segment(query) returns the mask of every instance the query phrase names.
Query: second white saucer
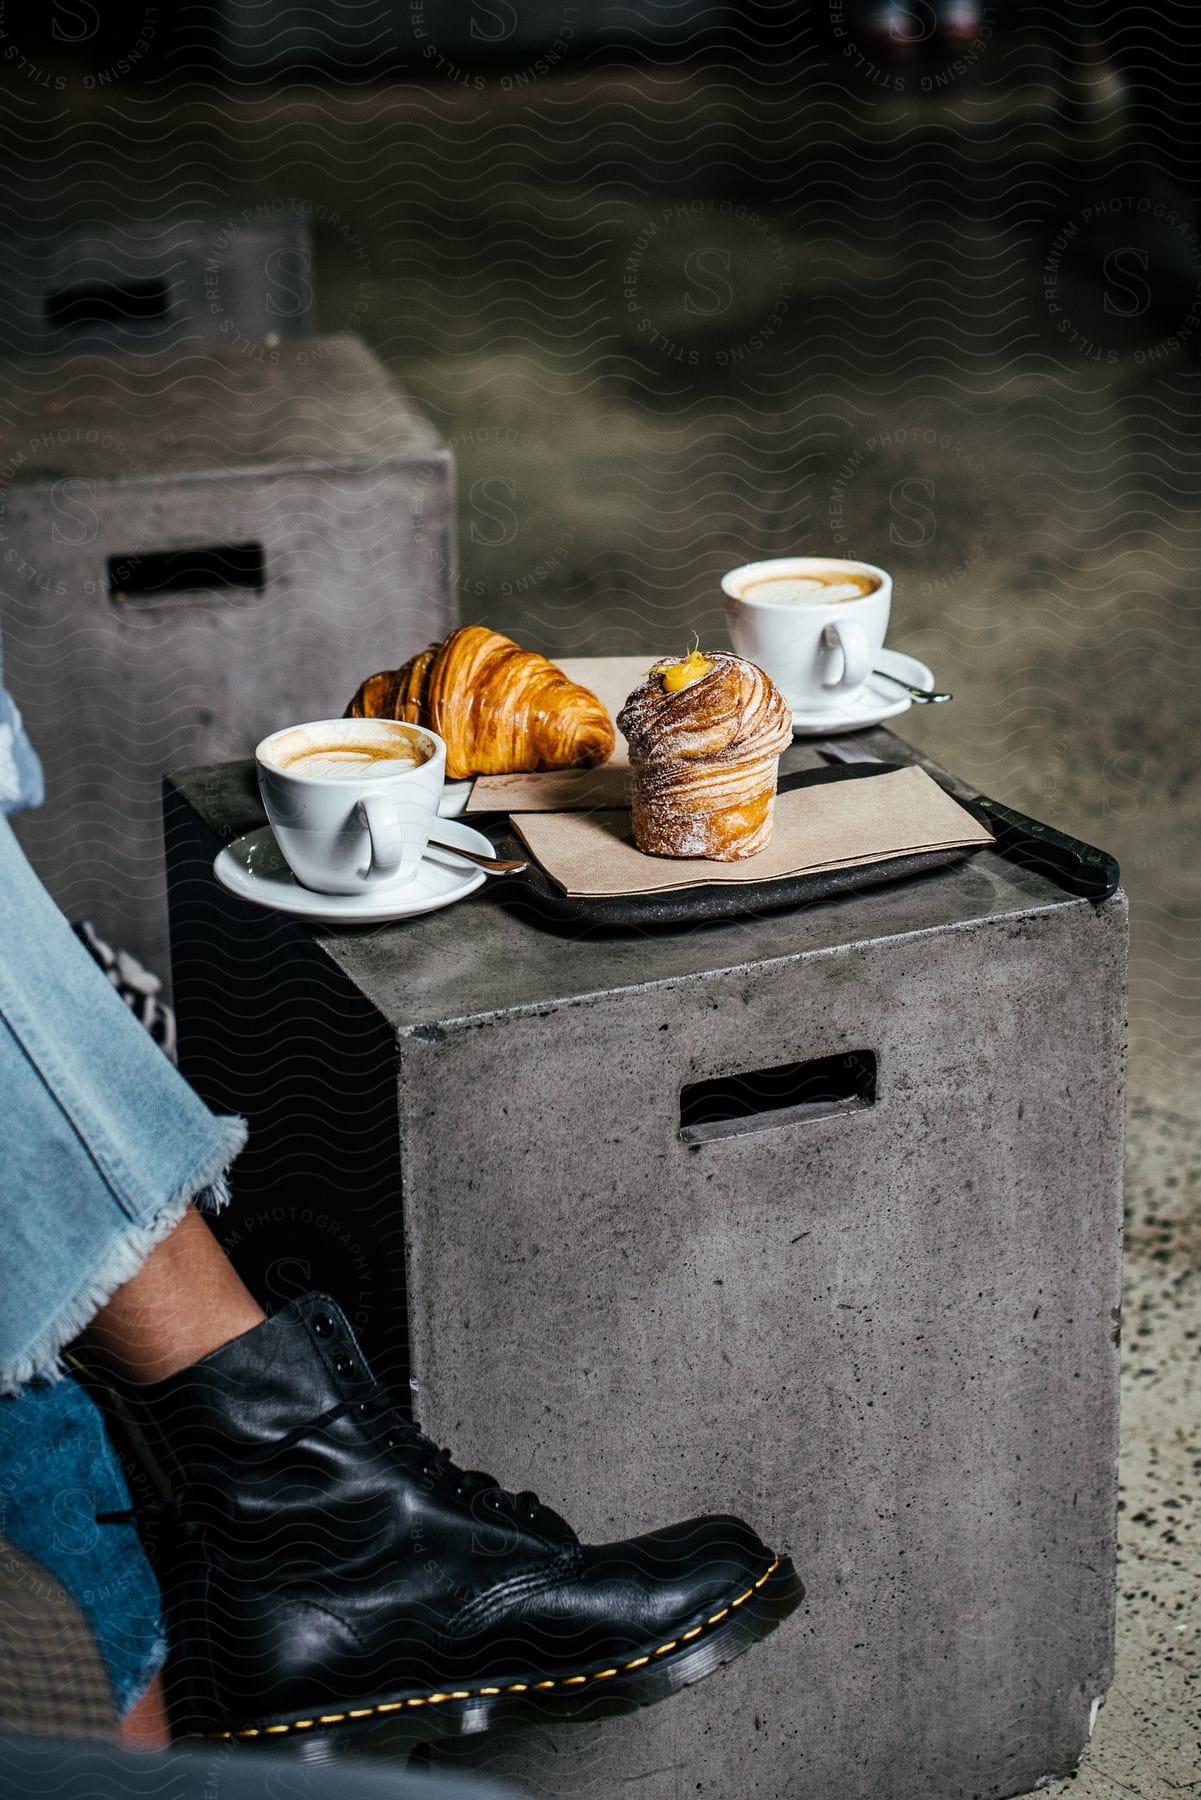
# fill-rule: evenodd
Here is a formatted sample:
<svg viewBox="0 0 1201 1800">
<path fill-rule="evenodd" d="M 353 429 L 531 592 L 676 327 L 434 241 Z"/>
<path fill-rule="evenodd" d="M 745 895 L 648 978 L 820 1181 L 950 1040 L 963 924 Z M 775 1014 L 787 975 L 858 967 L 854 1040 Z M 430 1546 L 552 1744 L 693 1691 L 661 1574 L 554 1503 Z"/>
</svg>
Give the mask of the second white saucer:
<svg viewBox="0 0 1201 1800">
<path fill-rule="evenodd" d="M 906 712 L 913 703 L 910 696 L 891 682 L 873 674 L 857 695 L 843 707 L 822 712 L 793 711 L 793 735 L 827 735 L 867 728 Z M 934 688 L 935 680 L 931 669 L 916 658 L 898 650 L 883 648 L 877 654 L 875 660 L 880 670 L 895 674 L 915 686 Z"/>
</svg>

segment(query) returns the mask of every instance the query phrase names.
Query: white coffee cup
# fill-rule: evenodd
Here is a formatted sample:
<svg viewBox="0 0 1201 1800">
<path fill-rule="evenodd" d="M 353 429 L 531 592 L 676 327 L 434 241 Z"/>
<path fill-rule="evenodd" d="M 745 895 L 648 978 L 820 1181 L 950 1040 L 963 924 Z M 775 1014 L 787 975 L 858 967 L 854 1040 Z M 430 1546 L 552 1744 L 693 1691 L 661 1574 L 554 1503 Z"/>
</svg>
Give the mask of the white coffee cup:
<svg viewBox="0 0 1201 1800">
<path fill-rule="evenodd" d="M 295 877 L 302 885 L 319 893 L 350 895 L 386 885 L 402 885 L 413 878 L 424 855 L 444 785 L 446 752 L 443 740 L 425 728 L 389 720 L 340 719 L 303 723 L 274 732 L 260 742 L 255 753 L 262 800 L 276 840 Z"/>
<path fill-rule="evenodd" d="M 794 711 L 840 713 L 862 691 L 887 634 L 893 581 L 886 571 L 864 562 L 816 556 L 777 559 L 743 565 L 722 577 L 728 631 L 735 651 L 764 670 L 777 685 Z M 866 584 L 867 592 L 853 592 Z"/>
</svg>

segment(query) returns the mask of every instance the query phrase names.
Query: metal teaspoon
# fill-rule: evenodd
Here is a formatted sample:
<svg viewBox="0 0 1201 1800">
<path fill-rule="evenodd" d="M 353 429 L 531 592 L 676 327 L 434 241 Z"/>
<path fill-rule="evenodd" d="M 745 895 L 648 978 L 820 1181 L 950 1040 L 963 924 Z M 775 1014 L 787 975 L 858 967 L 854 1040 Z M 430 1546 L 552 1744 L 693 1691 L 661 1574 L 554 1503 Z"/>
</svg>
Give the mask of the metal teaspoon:
<svg viewBox="0 0 1201 1800">
<path fill-rule="evenodd" d="M 521 874 L 530 868 L 528 860 L 516 859 L 501 859 L 487 856 L 440 837 L 431 831 L 429 841 L 478 866 L 488 874 L 500 876 Z"/>
<path fill-rule="evenodd" d="M 940 703 L 952 700 L 953 696 L 950 692 L 925 690 L 918 687 L 889 672 L 874 667 L 873 674 L 888 680 L 903 688 L 919 703 Z"/>
</svg>

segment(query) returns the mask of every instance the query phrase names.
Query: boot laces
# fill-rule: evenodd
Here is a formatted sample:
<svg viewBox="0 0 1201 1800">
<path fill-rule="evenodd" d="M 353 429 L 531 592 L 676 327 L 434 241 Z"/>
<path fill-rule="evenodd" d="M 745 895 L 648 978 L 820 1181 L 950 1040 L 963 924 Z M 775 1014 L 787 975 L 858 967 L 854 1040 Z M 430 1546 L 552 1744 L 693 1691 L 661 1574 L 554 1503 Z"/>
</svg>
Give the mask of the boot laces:
<svg viewBox="0 0 1201 1800">
<path fill-rule="evenodd" d="M 481 1470 L 464 1470 L 456 1464 L 450 1447 L 439 1447 L 422 1431 L 419 1420 L 407 1418 L 384 1389 L 376 1385 L 363 1396 L 341 1401 L 313 1423 L 323 1426 L 347 1415 L 384 1426 L 384 1446 L 389 1452 L 402 1449 L 421 1453 L 421 1474 L 431 1481 L 452 1484 L 456 1496 L 469 1501 L 476 1500 L 496 1511 L 533 1524 L 545 1510 L 537 1494 L 528 1489 L 514 1493 L 504 1489 L 494 1476 Z"/>
<path fill-rule="evenodd" d="M 476 1501 L 527 1523 L 537 1523 L 544 1510 L 537 1494 L 527 1489 L 514 1494 L 503 1488 L 495 1477 L 483 1471 L 461 1469 L 454 1461 L 450 1447 L 439 1447 L 422 1432 L 419 1421 L 407 1419 L 385 1391 L 377 1387 L 365 1396 L 341 1401 L 317 1418 L 295 1429 L 276 1442 L 276 1449 L 286 1449 L 316 1428 L 323 1428 L 348 1415 L 385 1427 L 384 1445 L 387 1450 L 417 1450 L 422 1454 L 421 1474 L 432 1481 L 452 1482 L 456 1497 Z M 102 1525 L 135 1525 L 143 1532 L 149 1525 L 163 1523 L 188 1536 L 195 1527 L 187 1484 L 181 1484 L 168 1498 L 137 1502 L 126 1508 L 95 1514 L 96 1522 Z"/>
</svg>

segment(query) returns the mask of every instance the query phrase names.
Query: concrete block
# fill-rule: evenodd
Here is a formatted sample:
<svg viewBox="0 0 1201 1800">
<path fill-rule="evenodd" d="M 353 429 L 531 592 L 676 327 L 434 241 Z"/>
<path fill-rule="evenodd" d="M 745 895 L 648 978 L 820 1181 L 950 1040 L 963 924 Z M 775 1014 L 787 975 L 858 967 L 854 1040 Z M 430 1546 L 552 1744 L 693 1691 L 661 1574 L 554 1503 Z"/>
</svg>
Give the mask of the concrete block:
<svg viewBox="0 0 1201 1800">
<path fill-rule="evenodd" d="M 46 766 L 47 804 L 17 823 L 24 845 L 58 902 L 165 974 L 167 939 L 161 837 L 160 779 L 165 770 L 250 752 L 261 735 L 293 720 L 341 714 L 363 675 L 406 657 L 456 623 L 452 567 L 452 457 L 432 427 L 391 384 L 376 358 L 354 338 L 286 340 L 266 355 L 146 353 L 0 364 L 0 576 L 5 674 Z"/>
<path fill-rule="evenodd" d="M 4 241 L 0 258 L 0 356 L 81 354 L 116 349 L 244 348 L 264 340 L 305 335 L 312 325 L 313 276 L 310 234 L 304 210 L 292 204 L 262 202 L 227 218 L 122 227 L 110 226 Z"/>
<path fill-rule="evenodd" d="M 224 1230 L 233 1256 L 269 1302 L 327 1284 L 437 1440 L 516 1487 L 535 1487 L 590 1537 L 611 1538 L 701 1510 L 738 1510 L 793 1556 L 809 1587 L 805 1607 L 759 1650 L 662 1707 L 604 1724 L 502 1733 L 438 1748 L 435 1760 L 503 1773 L 530 1795 L 744 1800 L 999 1800 L 1073 1769 L 1112 1674 L 1126 911 L 1123 895 L 1097 907 L 990 853 L 924 877 L 795 911 L 695 930 L 578 940 L 537 930 L 485 889 L 458 907 L 395 927 L 324 935 L 248 908 L 217 890 L 209 869 L 218 844 L 262 821 L 249 771 L 238 766 L 188 772 L 169 784 L 167 822 L 182 1066 L 211 1103 L 247 1112 L 252 1136 Z M 770 1108 L 760 1070 L 802 1071 Z M 866 741 L 891 761 L 917 758 L 882 730 Z M 784 766 L 805 767 L 817 753 L 793 745 Z"/>
</svg>

